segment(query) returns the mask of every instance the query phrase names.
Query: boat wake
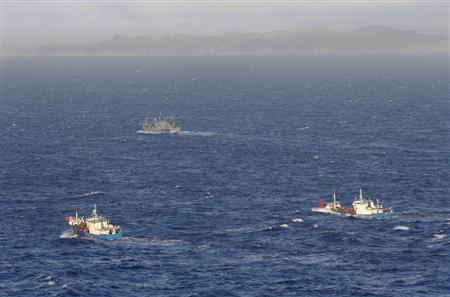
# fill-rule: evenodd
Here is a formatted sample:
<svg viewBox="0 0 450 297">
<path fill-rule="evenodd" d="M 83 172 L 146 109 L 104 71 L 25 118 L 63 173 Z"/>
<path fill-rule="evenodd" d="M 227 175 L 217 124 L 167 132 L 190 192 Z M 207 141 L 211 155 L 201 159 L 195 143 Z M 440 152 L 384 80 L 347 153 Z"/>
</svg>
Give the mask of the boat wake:
<svg viewBox="0 0 450 297">
<path fill-rule="evenodd" d="M 197 136 L 208 137 L 217 135 L 217 133 L 209 131 L 181 131 L 180 130 L 179 135 L 184 136 Z"/>
<path fill-rule="evenodd" d="M 119 240 L 121 241 L 125 241 L 130 243 L 134 243 L 142 245 L 157 246 L 174 246 L 179 245 L 185 243 L 185 242 L 181 240 L 171 239 L 167 240 L 155 238 L 137 237 L 130 236 L 126 236 Z"/>
<path fill-rule="evenodd" d="M 66 230 L 62 232 L 59 237 L 61 239 L 68 239 L 77 238 L 77 235 L 75 234 L 70 230 Z"/>
</svg>

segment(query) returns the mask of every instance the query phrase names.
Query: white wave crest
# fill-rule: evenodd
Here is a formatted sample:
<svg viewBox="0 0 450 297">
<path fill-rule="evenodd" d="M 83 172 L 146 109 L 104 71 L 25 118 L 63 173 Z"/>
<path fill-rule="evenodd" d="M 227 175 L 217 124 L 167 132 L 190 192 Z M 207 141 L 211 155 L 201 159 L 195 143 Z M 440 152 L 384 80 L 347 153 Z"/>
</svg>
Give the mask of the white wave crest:
<svg viewBox="0 0 450 297">
<path fill-rule="evenodd" d="M 398 225 L 394 227 L 393 230 L 403 231 L 407 231 L 411 229 L 407 226 L 402 225 Z"/>
<path fill-rule="evenodd" d="M 434 234 L 434 238 L 437 240 L 441 240 L 445 238 L 446 236 L 446 234 L 442 234 L 436 233 L 438 234 Z"/>
<path fill-rule="evenodd" d="M 295 218 L 291 220 L 292 222 L 297 223 L 301 223 L 305 221 L 301 218 Z"/>
<path fill-rule="evenodd" d="M 86 193 L 81 196 L 88 196 L 100 194 L 103 192 L 100 191 L 93 191 Z"/>
</svg>

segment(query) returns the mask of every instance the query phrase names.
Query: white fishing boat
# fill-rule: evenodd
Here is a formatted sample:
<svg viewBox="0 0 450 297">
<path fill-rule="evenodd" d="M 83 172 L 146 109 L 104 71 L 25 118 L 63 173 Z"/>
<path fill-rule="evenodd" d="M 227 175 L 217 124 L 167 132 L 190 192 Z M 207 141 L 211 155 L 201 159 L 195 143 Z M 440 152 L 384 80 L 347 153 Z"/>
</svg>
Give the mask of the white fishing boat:
<svg viewBox="0 0 450 297">
<path fill-rule="evenodd" d="M 335 193 L 333 193 L 333 201 L 330 202 L 320 201 L 318 207 L 313 207 L 311 211 L 325 213 L 338 214 L 350 216 L 363 217 L 385 217 L 392 216 L 394 212 L 392 208 L 386 208 L 380 203 L 378 199 L 374 200 L 364 198 L 362 194 L 362 189 L 360 189 L 359 197 L 354 200 L 351 207 L 343 207 L 340 202 L 337 201 Z"/>
<path fill-rule="evenodd" d="M 382 203 L 380 203 L 378 199 L 375 200 L 367 198 L 368 199 L 364 198 L 362 192 L 361 188 L 359 192 L 359 197 L 353 201 L 352 206 L 355 212 L 355 216 L 368 217 L 383 217 L 392 216 L 394 212 L 392 208 L 388 208 L 384 207 Z"/>
<path fill-rule="evenodd" d="M 86 218 L 77 216 L 79 211 L 75 210 L 75 216 L 66 216 L 66 221 L 72 228 L 73 233 L 82 236 L 92 237 L 94 238 L 112 240 L 120 239 L 124 235 L 120 227 L 121 226 L 114 225 L 110 223 L 108 219 L 104 217 L 97 214 L 97 209 L 95 203 L 94 205 L 91 216 Z"/>
</svg>

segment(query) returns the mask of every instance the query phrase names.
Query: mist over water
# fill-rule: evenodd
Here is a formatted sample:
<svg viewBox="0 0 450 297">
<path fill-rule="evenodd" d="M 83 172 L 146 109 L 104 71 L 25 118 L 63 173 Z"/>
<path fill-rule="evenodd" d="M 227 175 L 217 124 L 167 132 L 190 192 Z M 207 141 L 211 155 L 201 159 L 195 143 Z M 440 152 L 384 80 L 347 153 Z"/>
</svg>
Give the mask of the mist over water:
<svg viewBox="0 0 450 297">
<path fill-rule="evenodd" d="M 0 111 L 1 143 L 0 194 L 2 202 L 0 244 L 1 249 L 0 296 L 212 296 L 437 296 L 449 293 L 449 148 L 448 55 L 293 55 L 289 56 L 179 57 L 118 58 L 96 57 L 74 58 L 4 58 L 5 77 Z M 394 219 L 362 220 L 310 212 L 320 199 L 330 199 L 334 188 L 341 203 L 349 205 L 360 188 L 396 211 Z M 125 237 L 117 242 L 90 240 L 71 236 L 64 218 L 76 208 L 85 215 L 93 204 L 115 224 L 121 225 Z M 175 116 L 183 132 L 177 135 L 152 135 L 137 133 L 141 119 L 161 114 Z"/>
</svg>

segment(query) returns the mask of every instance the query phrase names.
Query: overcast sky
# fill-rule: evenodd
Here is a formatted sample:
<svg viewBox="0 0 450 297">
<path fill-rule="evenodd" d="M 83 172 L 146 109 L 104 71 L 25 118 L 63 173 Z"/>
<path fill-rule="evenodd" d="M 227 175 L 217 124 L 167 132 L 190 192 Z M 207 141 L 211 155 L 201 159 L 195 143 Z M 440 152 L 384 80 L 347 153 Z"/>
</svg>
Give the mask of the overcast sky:
<svg viewBox="0 0 450 297">
<path fill-rule="evenodd" d="M 80 0 L 71 1 L 35 2 L 15 2 L 3 2 L 2 23 L 3 43 L 12 46 L 28 48 L 50 43 L 69 44 L 81 44 L 97 42 L 109 38 L 116 33 L 132 36 L 159 34 L 188 33 L 198 35 L 218 34 L 228 31 L 259 32 L 300 27 L 319 27 L 344 32 L 366 25 L 386 25 L 405 30 L 411 29 L 424 33 L 436 33 L 448 36 L 448 24 L 449 4 L 444 2 L 432 2 L 425 0 L 421 3 L 411 1 L 393 2 L 380 2 L 363 0 L 357 1 L 302 2 L 296 3 L 269 1 L 262 2 L 238 1 L 199 1 L 187 3 L 171 3 L 136 1 L 92 1 Z"/>
</svg>

